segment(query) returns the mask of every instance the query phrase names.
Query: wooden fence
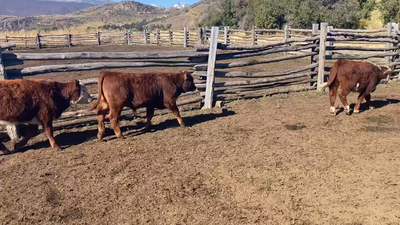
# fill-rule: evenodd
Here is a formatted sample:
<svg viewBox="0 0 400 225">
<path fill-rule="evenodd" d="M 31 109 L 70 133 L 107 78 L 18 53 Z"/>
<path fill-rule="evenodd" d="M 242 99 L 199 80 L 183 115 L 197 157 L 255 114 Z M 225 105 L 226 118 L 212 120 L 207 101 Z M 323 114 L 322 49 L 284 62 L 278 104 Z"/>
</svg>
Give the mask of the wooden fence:
<svg viewBox="0 0 400 225">
<path fill-rule="evenodd" d="M 178 35 L 160 31 L 153 36 L 146 37 L 146 44 L 159 44 L 165 42 L 173 45 L 177 39 L 171 40 L 172 34 L 180 37 L 196 47 L 195 51 L 185 51 L 156 53 L 112 52 L 36 53 L 0 53 L 1 70 L 4 79 L 48 73 L 93 70 L 109 68 L 144 67 L 185 67 L 192 71 L 198 91 L 182 95 L 184 99 L 179 101 L 179 105 L 200 104 L 204 103 L 204 108 L 210 108 L 218 101 L 230 101 L 239 99 L 256 98 L 275 94 L 295 92 L 310 90 L 322 90 L 329 74 L 330 67 L 336 59 L 371 60 L 378 63 L 394 67 L 396 72 L 391 78 L 399 80 L 399 70 L 395 68 L 400 64 L 399 57 L 399 45 L 400 33 L 398 24 L 390 23 L 385 29 L 373 30 L 348 30 L 331 28 L 325 23 L 313 25 L 312 29 L 292 29 L 286 26 L 281 40 L 282 31 L 253 29 L 244 35 L 250 36 L 250 42 L 236 42 L 232 39 L 231 32 L 242 32 L 225 28 L 221 32 L 217 26 L 211 29 L 201 28 L 195 36 L 199 39 L 195 42 L 189 42 L 191 33 L 187 30 Z M 31 60 L 78 60 L 76 59 L 95 60 L 113 60 L 108 62 L 94 62 L 75 64 L 50 65 L 29 67 L 17 70 L 13 69 L 6 70 L 8 65 Z M 265 64 L 284 62 L 288 64 L 292 61 L 300 59 L 304 62 L 301 66 L 277 71 L 267 71 L 263 68 Z M 64 113 L 56 123 L 95 116 L 93 111 L 79 110 Z M 93 78 L 79 81 L 87 85 L 97 84 L 97 78 Z M 260 71 L 247 70 L 247 68 L 255 65 Z M 2 48 L 10 48 L 10 43 L 5 43 Z M 130 45 L 134 40 L 130 34 L 129 39 Z M 277 39 L 272 39 L 269 35 L 275 35 Z M 17 130 L 9 128 L 9 132 Z M 178 61 L 173 59 L 187 59 Z"/>
</svg>

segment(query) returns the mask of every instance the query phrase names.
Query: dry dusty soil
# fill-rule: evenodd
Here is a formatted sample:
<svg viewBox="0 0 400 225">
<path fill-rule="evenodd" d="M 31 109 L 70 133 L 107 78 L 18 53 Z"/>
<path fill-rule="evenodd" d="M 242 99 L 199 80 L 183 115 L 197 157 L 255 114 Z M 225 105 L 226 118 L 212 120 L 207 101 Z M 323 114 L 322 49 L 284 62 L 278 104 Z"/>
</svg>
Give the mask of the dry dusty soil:
<svg viewBox="0 0 400 225">
<path fill-rule="evenodd" d="M 126 140 L 116 140 L 111 129 L 105 142 L 95 141 L 97 131 L 96 122 L 66 127 L 55 132 L 57 142 L 66 149 L 59 152 L 51 149 L 44 134 L 40 134 L 29 142 L 22 152 L 0 156 L 0 224 L 342 224 L 400 224 L 400 100 L 400 83 L 387 85 L 380 85 L 372 97 L 377 109 L 364 111 L 360 114 L 347 116 L 343 113 L 333 117 L 329 113 L 328 93 L 307 92 L 232 102 L 221 108 L 205 111 L 196 110 L 182 113 L 188 126 L 182 129 L 171 114 L 154 117 L 154 131 L 143 134 L 144 118 L 138 118 L 122 121 Z M 64 81 L 74 78 L 84 79 L 98 76 L 98 70 L 69 73 L 54 73 L 36 77 Z M 158 51 L 159 47 L 116 47 L 60 49 L 56 51 Z M 250 71 L 291 69 L 309 63 L 308 59 L 252 67 Z M 15 67 L 70 63 L 76 62 L 55 61 L 39 62 L 32 61 Z M 166 68 L 142 68 L 135 71 L 166 71 Z M 352 94 L 350 99 L 354 104 L 356 95 Z M 175 71 L 182 68 L 168 68 Z M 95 85 L 90 90 L 95 93 Z"/>
<path fill-rule="evenodd" d="M 328 93 L 307 92 L 269 97 L 256 100 L 237 101 L 228 104 L 221 109 L 186 112 L 182 114 L 189 127 L 181 128 L 171 114 L 155 117 L 154 130 L 149 133 L 142 133 L 143 119 L 122 122 L 127 136 L 126 140 L 115 140 L 110 129 L 108 142 L 99 142 L 94 139 L 97 131 L 96 124 L 56 131 L 56 140 L 66 149 L 60 152 L 51 149 L 43 133 L 30 142 L 24 152 L 0 157 L 0 224 L 400 224 L 400 107 L 400 84 L 380 85 L 372 97 L 377 109 L 365 111 L 357 115 L 346 116 L 343 112 L 336 116 L 329 115 Z M 350 99 L 354 103 L 356 95 L 352 95 Z"/>
</svg>

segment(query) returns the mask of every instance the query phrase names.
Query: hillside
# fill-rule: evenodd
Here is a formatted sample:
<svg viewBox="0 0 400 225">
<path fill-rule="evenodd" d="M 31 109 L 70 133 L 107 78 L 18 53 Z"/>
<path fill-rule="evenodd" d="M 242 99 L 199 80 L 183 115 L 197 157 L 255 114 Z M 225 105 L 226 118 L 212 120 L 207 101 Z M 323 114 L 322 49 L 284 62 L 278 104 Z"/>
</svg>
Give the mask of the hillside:
<svg viewBox="0 0 400 225">
<path fill-rule="evenodd" d="M 0 15 L 16 16 L 25 17 L 41 15 L 67 14 L 76 11 L 84 9 L 93 6 L 92 4 L 83 3 L 75 2 L 63 2 L 47 1 L 25 0 L 0 0 Z"/>
<path fill-rule="evenodd" d="M 40 29 L 45 29 L 49 30 L 60 29 L 77 26 L 90 23 L 105 24 L 136 22 L 144 20 L 151 21 L 175 15 L 181 11 L 175 10 L 169 10 L 140 3 L 133 1 L 125 1 L 123 2 L 112 2 L 97 6 L 94 6 L 78 11 L 65 15 L 57 15 L 28 17 L 6 16 L 0 16 L 0 30 L 7 31 L 15 31 L 25 29 L 25 30 Z M 71 4 L 69 3 L 53 2 L 51 3 L 64 4 Z M 7 0 L 0 0 L 1 1 L 9 1 Z M 28 0 L 20 0 L 23 1 L 30 1 Z M 80 3 L 72 3 L 75 4 L 82 4 Z"/>
</svg>

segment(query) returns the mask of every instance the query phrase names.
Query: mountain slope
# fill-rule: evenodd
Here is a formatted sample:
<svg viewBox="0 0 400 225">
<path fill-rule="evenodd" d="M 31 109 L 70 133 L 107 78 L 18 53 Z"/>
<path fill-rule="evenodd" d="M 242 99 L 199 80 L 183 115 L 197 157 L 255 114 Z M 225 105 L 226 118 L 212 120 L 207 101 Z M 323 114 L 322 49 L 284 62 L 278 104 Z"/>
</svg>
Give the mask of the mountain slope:
<svg viewBox="0 0 400 225">
<path fill-rule="evenodd" d="M 99 5 L 111 2 L 111 0 L 49 0 L 47 1 L 61 2 L 67 2 L 84 3 L 96 5 Z M 39 0 L 41 1 L 45 1 L 47 0 Z"/>
<path fill-rule="evenodd" d="M 78 11 L 65 15 L 42 16 L 30 17 L 0 16 L 0 31 L 21 30 L 23 29 L 28 30 L 43 28 L 49 29 L 64 28 L 82 25 L 88 23 L 94 23 L 109 24 L 135 22 L 145 20 L 150 21 L 159 18 L 167 17 L 171 15 L 171 11 L 133 1 L 125 1 L 123 2 L 112 2 L 97 6 L 94 6 Z"/>
<path fill-rule="evenodd" d="M 60 2 L 46 1 L 24 0 L 0 0 L 0 15 L 19 16 L 24 17 L 40 15 L 68 14 L 75 11 L 84 9 L 93 6 L 90 4 L 85 3 L 69 2 Z"/>
</svg>

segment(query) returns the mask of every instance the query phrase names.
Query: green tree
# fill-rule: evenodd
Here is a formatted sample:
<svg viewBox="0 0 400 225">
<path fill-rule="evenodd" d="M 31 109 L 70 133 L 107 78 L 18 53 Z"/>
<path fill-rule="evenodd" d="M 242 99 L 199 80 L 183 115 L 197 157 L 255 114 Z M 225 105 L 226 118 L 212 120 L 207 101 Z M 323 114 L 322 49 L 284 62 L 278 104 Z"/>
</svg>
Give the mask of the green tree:
<svg viewBox="0 0 400 225">
<path fill-rule="evenodd" d="M 381 0 L 380 5 L 380 9 L 382 13 L 384 21 L 384 23 L 395 22 L 399 22 L 400 16 L 400 0 Z"/>
</svg>

